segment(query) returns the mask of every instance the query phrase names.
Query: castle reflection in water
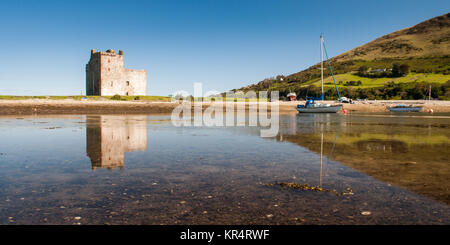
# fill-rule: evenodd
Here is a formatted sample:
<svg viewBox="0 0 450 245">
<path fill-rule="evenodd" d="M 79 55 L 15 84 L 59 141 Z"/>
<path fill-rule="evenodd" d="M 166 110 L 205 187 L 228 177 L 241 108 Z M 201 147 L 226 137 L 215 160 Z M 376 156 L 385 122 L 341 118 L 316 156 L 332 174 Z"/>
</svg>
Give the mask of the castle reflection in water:
<svg viewBox="0 0 450 245">
<path fill-rule="evenodd" d="M 86 123 L 86 146 L 87 156 L 90 158 L 93 170 L 100 168 L 105 168 L 111 170 L 117 168 L 123 169 L 124 165 L 124 158 L 125 152 L 147 151 L 147 117 L 140 115 L 98 115 L 94 116 L 87 116 Z"/>
</svg>

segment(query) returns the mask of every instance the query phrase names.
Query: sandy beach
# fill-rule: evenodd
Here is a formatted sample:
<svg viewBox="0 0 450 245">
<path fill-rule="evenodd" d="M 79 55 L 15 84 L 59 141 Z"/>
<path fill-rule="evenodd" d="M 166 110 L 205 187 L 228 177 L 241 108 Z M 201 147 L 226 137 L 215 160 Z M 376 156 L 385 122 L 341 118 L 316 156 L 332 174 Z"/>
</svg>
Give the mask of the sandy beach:
<svg viewBox="0 0 450 245">
<path fill-rule="evenodd" d="M 180 104 L 171 102 L 143 101 L 83 101 L 67 99 L 65 100 L 39 99 L 29 99 L 27 100 L 0 100 L 0 115 L 15 115 L 46 114 L 128 114 L 151 113 L 171 113 L 174 108 Z M 420 105 L 424 107 L 422 111 L 426 112 L 430 109 L 437 113 L 450 112 L 450 101 L 427 101 L 423 100 L 413 101 L 383 101 L 358 101 L 353 104 L 343 104 L 343 108 L 349 113 L 384 112 L 388 112 L 387 107 L 397 105 L 395 104 Z M 301 101 L 289 102 L 283 101 L 279 103 L 279 109 L 280 113 L 296 112 L 296 105 L 305 102 Z M 336 101 L 326 101 L 323 103 L 338 104 Z M 203 103 L 203 109 L 208 107 L 211 103 Z M 245 102 L 226 102 L 235 104 L 236 106 Z M 247 110 L 250 103 L 246 103 Z M 270 102 L 268 108 L 270 109 Z"/>
</svg>

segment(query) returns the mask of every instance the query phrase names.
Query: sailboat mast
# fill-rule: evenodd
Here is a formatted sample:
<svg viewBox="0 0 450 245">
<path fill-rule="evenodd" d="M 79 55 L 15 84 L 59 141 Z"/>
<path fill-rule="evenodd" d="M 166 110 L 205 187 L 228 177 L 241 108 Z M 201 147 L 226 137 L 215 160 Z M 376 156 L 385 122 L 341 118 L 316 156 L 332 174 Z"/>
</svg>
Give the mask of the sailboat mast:
<svg viewBox="0 0 450 245">
<path fill-rule="evenodd" d="M 323 35 L 321 34 L 320 38 L 320 42 L 321 58 L 321 98 L 324 94 L 323 81 Z"/>
<path fill-rule="evenodd" d="M 431 100 L 431 84 L 429 87 L 429 100 Z"/>
</svg>

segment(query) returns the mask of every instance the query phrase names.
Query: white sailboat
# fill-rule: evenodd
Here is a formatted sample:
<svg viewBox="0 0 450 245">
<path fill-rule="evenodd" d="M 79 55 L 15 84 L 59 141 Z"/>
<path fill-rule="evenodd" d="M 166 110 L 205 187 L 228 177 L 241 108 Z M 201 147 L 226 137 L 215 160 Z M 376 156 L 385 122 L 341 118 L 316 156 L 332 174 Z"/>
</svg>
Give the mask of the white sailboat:
<svg viewBox="0 0 450 245">
<path fill-rule="evenodd" d="M 323 64 L 323 37 L 321 34 L 320 38 L 321 56 L 321 97 L 319 98 L 308 98 L 307 103 L 306 101 L 305 105 L 300 105 L 302 104 L 297 105 L 297 111 L 300 113 L 335 113 L 342 109 L 342 105 L 334 105 L 322 103 L 316 103 L 316 100 L 324 100 L 324 85 Z"/>
</svg>

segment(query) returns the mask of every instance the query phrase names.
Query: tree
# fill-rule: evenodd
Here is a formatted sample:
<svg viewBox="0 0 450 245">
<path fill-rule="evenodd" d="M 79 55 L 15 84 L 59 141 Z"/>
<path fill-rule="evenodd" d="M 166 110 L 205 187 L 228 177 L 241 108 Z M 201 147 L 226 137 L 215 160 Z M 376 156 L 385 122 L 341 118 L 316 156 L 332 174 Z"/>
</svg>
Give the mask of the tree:
<svg viewBox="0 0 450 245">
<path fill-rule="evenodd" d="M 394 63 L 392 66 L 392 76 L 395 77 L 399 77 L 401 76 L 400 69 L 400 65 L 398 63 Z"/>
<path fill-rule="evenodd" d="M 401 99 L 405 100 L 408 99 L 408 93 L 405 91 L 401 92 L 400 91 L 400 95 Z"/>
<path fill-rule="evenodd" d="M 409 72 L 410 67 L 409 65 L 404 63 L 404 64 L 399 65 L 398 63 L 394 63 L 392 67 L 392 76 L 395 77 L 399 77 L 407 75 Z"/>
<path fill-rule="evenodd" d="M 361 75 L 365 75 L 368 69 L 367 66 L 363 65 L 364 66 L 360 66 L 358 70 L 358 75 L 363 76 Z"/>
<path fill-rule="evenodd" d="M 409 72 L 410 66 L 407 64 L 402 64 L 401 66 L 400 64 L 399 70 L 401 75 L 404 76 L 408 74 Z"/>
</svg>

